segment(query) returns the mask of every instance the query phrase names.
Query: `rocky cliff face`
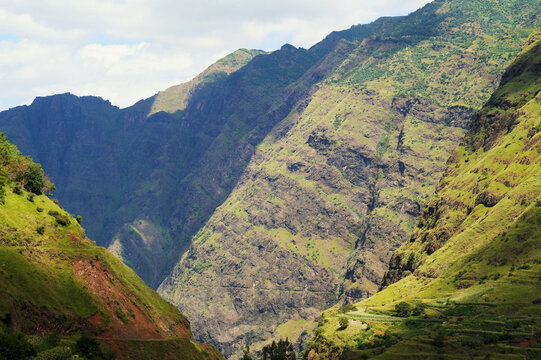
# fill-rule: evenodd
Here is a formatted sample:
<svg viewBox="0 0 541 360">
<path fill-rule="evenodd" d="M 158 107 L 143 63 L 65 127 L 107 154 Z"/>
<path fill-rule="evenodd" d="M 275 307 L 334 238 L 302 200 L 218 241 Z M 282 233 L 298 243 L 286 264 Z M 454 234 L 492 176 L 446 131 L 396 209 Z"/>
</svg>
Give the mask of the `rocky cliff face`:
<svg viewBox="0 0 541 360">
<path fill-rule="evenodd" d="M 541 176 L 541 32 L 537 31 L 526 43 L 518 58 L 505 72 L 500 85 L 483 108 L 476 114 L 462 144 L 450 156 L 435 195 L 428 203 L 411 237 L 393 255 L 383 282 L 384 290 L 352 307 L 327 311 L 320 321 L 319 326 L 306 354 L 307 359 L 394 358 L 408 356 L 413 358 L 447 356 L 472 357 L 480 356 L 505 358 L 522 357 L 538 357 L 535 348 L 528 348 L 533 335 L 541 325 L 539 321 L 539 276 L 541 269 Z M 405 301 L 409 310 L 399 313 L 394 306 Z M 341 331 L 338 323 L 341 318 L 349 319 L 349 325 Z M 423 311 L 412 310 L 422 304 Z"/>
<path fill-rule="evenodd" d="M 39 159 L 59 185 L 78 184 L 58 195 L 72 212 L 82 214 L 91 234 L 134 268 L 144 279 L 181 308 L 193 320 L 196 337 L 216 344 L 232 357 L 248 342 L 257 347 L 272 336 L 296 338 L 312 328 L 318 313 L 342 298 L 353 302 L 377 291 L 393 250 L 407 240 L 433 191 L 453 148 L 460 142 L 473 114 L 486 101 L 497 84 L 503 68 L 513 59 L 532 26 L 539 23 L 539 1 L 439 0 L 406 17 L 388 18 L 332 34 L 309 50 L 287 45 L 270 54 L 233 55 L 237 65 L 221 64 L 192 82 L 169 90 L 121 111 L 98 99 L 63 96 L 36 100 L 34 105 L 0 113 L 0 127 L 27 152 Z M 72 130 L 59 149 L 43 139 L 48 135 Z M 46 118 L 50 120 L 44 131 L 32 131 Z M 53 159 L 43 161 L 47 154 L 55 154 Z"/>
<path fill-rule="evenodd" d="M 160 283 L 190 243 L 191 239 L 216 207 L 229 194 L 253 152 L 253 147 L 302 95 L 303 89 L 287 88 L 317 60 L 314 55 L 285 46 L 282 51 L 260 58 L 228 77 L 226 71 L 238 69 L 260 51 L 242 52 L 245 56 L 227 58 L 210 68 L 195 81 L 187 85 L 190 104 L 172 114 L 162 111 L 148 117 L 147 115 L 162 106 L 159 100 L 162 95 L 141 101 L 129 108 L 121 110 L 98 98 L 90 97 L 78 98 L 68 94 L 36 99 L 32 105 L 15 108 L 0 114 L 0 126 L 21 149 L 43 163 L 46 170 L 59 185 L 57 195 L 71 212 L 81 214 L 89 226 L 88 232 L 100 245 L 107 246 L 140 274 L 146 282 L 155 287 Z"/>
<path fill-rule="evenodd" d="M 519 35 L 505 25 L 488 24 L 478 20 L 479 12 L 489 11 L 489 17 L 510 20 L 505 6 L 489 8 L 486 2 L 475 4 L 452 1 L 434 3 L 406 18 L 383 19 L 373 24 L 330 35 L 339 45 L 319 63 L 333 62 L 333 69 L 311 88 L 308 98 L 300 102 L 269 134 L 259 146 L 233 191 L 194 238 L 190 248 L 158 291 L 195 319 L 195 326 L 205 328 L 200 338 L 216 343 L 227 356 L 236 357 L 247 341 L 256 348 L 272 335 L 295 338 L 312 325 L 318 311 L 345 295 L 347 301 L 359 300 L 376 292 L 386 271 L 393 250 L 407 240 L 445 168 L 445 162 L 454 147 L 460 142 L 473 114 L 487 99 L 499 80 L 501 68 L 518 52 L 521 36 L 515 37 L 519 43 L 499 42 L 497 34 L 507 31 Z M 536 10 L 525 17 L 539 16 Z M 197 306 L 203 301 L 207 305 L 202 309 Z M 530 13 L 526 6 L 519 10 Z"/>
</svg>

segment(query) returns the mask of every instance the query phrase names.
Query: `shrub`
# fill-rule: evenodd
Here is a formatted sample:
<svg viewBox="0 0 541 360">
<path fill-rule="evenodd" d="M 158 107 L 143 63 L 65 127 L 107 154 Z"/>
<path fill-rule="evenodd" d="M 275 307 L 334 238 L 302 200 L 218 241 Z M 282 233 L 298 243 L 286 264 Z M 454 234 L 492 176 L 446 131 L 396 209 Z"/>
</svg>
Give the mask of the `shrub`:
<svg viewBox="0 0 541 360">
<path fill-rule="evenodd" d="M 129 323 L 130 320 L 129 319 L 127 315 L 119 308 L 117 308 L 115 312 L 116 315 L 118 319 L 122 321 L 125 324 Z"/>
<path fill-rule="evenodd" d="M 45 226 L 43 225 L 41 225 L 37 227 L 36 230 L 38 234 L 43 235 L 45 231 Z"/>
<path fill-rule="evenodd" d="M 47 213 L 51 216 L 55 218 L 56 222 L 60 225 L 64 226 L 68 226 L 71 222 L 69 216 L 61 214 L 57 211 L 53 210 L 51 210 Z"/>
<path fill-rule="evenodd" d="M 400 317 L 409 317 L 411 314 L 412 310 L 411 305 L 406 302 L 400 302 L 399 304 L 395 305 L 396 315 Z"/>
<path fill-rule="evenodd" d="M 265 359 L 296 360 L 296 356 L 295 352 L 293 348 L 293 344 L 286 338 L 286 340 L 279 339 L 278 344 L 275 340 L 270 344 L 263 347 L 262 352 L 262 358 Z"/>
<path fill-rule="evenodd" d="M 82 217 L 81 215 L 77 215 L 76 218 L 76 220 L 80 225 L 82 221 Z"/>
<path fill-rule="evenodd" d="M 384 345 L 386 348 L 391 346 L 397 343 L 398 342 L 398 338 L 397 336 L 392 334 L 387 330 L 386 330 L 382 338 L 383 347 Z"/>
<path fill-rule="evenodd" d="M 41 352 L 32 360 L 69 360 L 73 359 L 72 351 L 69 347 L 63 346 L 58 346 Z"/>
<path fill-rule="evenodd" d="M 20 185 L 18 184 L 16 184 L 13 188 L 13 193 L 17 195 L 21 195 L 22 193 L 22 189 Z"/>
<path fill-rule="evenodd" d="M 9 329 L 5 331 L 0 330 L 0 359 L 24 359 L 31 356 L 35 355 L 35 352 L 31 345 L 29 344 L 22 334 L 16 332 Z"/>
<path fill-rule="evenodd" d="M 74 349 L 76 354 L 83 356 L 85 359 L 90 360 L 98 359 L 103 360 L 107 360 L 116 358 L 115 354 L 102 351 L 99 343 L 96 339 L 89 337 L 85 335 L 82 335 L 75 345 Z"/>
<path fill-rule="evenodd" d="M 34 201 L 35 194 L 30 194 L 27 196 L 27 200 L 31 202 L 35 202 Z"/>
<path fill-rule="evenodd" d="M 38 212 L 42 212 L 45 210 L 43 208 L 39 207 L 37 207 L 36 210 Z"/>
<path fill-rule="evenodd" d="M 343 317 L 342 316 L 339 320 L 339 330 L 343 330 L 347 328 L 349 324 L 349 320 L 347 318 Z"/>
<path fill-rule="evenodd" d="M 58 224 L 64 226 L 68 226 L 70 223 L 69 217 L 68 217 L 64 215 L 60 215 L 55 218 L 55 219 Z"/>
<path fill-rule="evenodd" d="M 348 304 L 350 305 L 346 305 L 340 308 L 339 311 L 340 313 L 344 313 L 356 311 L 358 309 L 352 304 Z"/>
<path fill-rule="evenodd" d="M 461 270 L 460 272 L 456 274 L 454 280 L 457 281 L 462 278 L 462 277 L 466 272 L 465 270 Z"/>
</svg>

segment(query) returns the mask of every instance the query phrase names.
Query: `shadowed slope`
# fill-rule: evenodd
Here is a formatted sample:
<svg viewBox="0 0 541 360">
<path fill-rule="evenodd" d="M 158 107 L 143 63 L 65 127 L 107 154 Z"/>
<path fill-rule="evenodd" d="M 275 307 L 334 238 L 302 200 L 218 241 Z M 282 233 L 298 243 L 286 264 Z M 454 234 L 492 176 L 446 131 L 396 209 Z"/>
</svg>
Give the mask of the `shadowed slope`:
<svg viewBox="0 0 541 360">
<path fill-rule="evenodd" d="M 105 342 L 123 343 L 127 340 L 142 348 L 146 348 L 144 340 L 152 340 L 156 343 L 173 344 L 190 356 L 180 356 L 181 352 L 167 351 L 170 359 L 221 359 L 220 355 L 212 347 L 199 345 L 193 341 L 189 321 L 172 305 L 168 303 L 146 285 L 135 273 L 107 251 L 86 238 L 84 231 L 75 219 L 44 195 L 40 180 L 43 175 L 40 170 L 32 172 L 37 166 L 29 159 L 22 156 L 15 147 L 7 142 L 3 133 L 0 142 L 0 291 L 0 334 L 2 338 L 12 329 L 29 334 L 43 336 L 51 334 L 70 336 L 85 334 L 96 337 Z M 145 356 L 130 357 L 136 359 L 154 359 L 156 354 L 150 349 Z M 119 351 L 118 355 L 123 359 L 129 352 Z"/>
</svg>

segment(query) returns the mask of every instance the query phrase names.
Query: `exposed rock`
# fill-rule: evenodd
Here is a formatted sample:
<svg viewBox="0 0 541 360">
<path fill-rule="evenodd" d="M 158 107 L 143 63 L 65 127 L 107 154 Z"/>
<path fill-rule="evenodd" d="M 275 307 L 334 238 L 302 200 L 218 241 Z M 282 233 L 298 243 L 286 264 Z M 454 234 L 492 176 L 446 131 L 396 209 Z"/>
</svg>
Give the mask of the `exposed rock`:
<svg viewBox="0 0 541 360">
<path fill-rule="evenodd" d="M 481 204 L 487 207 L 492 207 L 496 205 L 501 199 L 502 197 L 495 194 L 489 191 L 482 191 L 477 197 L 475 201 L 475 205 L 477 205 Z"/>
</svg>

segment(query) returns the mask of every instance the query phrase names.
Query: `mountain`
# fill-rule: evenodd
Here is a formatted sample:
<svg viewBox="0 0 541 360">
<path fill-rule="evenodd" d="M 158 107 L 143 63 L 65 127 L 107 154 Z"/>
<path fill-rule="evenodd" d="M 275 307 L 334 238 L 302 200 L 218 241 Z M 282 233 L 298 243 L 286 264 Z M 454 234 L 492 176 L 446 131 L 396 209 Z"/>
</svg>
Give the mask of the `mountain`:
<svg viewBox="0 0 541 360">
<path fill-rule="evenodd" d="M 473 114 L 482 107 L 496 87 L 504 68 L 512 61 L 532 29 L 540 24 L 540 0 L 438 0 L 405 17 L 382 19 L 332 34 L 308 50 L 286 45 L 274 52 L 239 51 L 190 82 L 167 90 L 122 110 L 99 98 L 62 95 L 36 99 L 33 104 L 0 113 L 0 126 L 14 143 L 40 161 L 59 186 L 58 197 L 70 212 L 82 215 L 90 236 L 119 256 L 164 297 L 176 304 L 193 322 L 196 339 L 215 344 L 228 357 L 238 356 L 247 344 L 257 349 L 274 336 L 307 339 L 321 312 L 343 298 L 354 302 L 378 291 L 393 251 L 408 239 L 441 177 L 447 157 L 462 139 Z"/>
<path fill-rule="evenodd" d="M 312 87 L 307 98 L 301 101 L 263 140 L 231 193 L 194 237 L 191 245 L 169 277 L 160 285 L 158 292 L 181 308 L 194 322 L 200 340 L 211 341 L 227 356 L 237 358 L 246 344 L 257 350 L 272 337 L 304 338 L 315 326 L 321 311 L 345 297 L 349 301 L 356 301 L 375 293 L 380 285 L 393 251 L 408 239 L 441 177 L 447 158 L 462 138 L 473 115 L 489 97 L 497 85 L 504 67 L 512 61 L 529 32 L 528 27 L 539 23 L 540 3 L 477 1 L 438 1 L 406 17 L 380 19 L 374 23 L 331 34 L 322 44 L 336 40 L 337 46 L 319 62 L 315 69 L 333 63 L 325 76 Z M 310 52 L 317 53 L 319 43 Z"/>
<path fill-rule="evenodd" d="M 171 105 L 167 105 L 167 98 L 178 91 L 174 87 L 122 110 L 97 97 L 81 97 L 65 94 L 35 99 L 31 106 L 22 106 L 0 113 L 0 127 L 19 148 L 42 164 L 58 185 L 56 195 L 69 211 L 83 216 L 89 234 L 99 245 L 108 246 L 140 275 L 150 286 L 157 287 L 199 228 L 232 186 L 237 169 L 242 163 L 242 154 L 249 145 L 242 146 L 236 137 L 245 135 L 257 124 L 242 124 L 248 118 L 238 119 L 227 115 L 231 106 L 225 99 L 226 95 L 242 98 L 241 91 L 248 91 L 250 87 L 239 85 L 246 78 L 239 74 L 232 80 L 226 74 L 239 68 L 261 51 L 240 50 L 216 63 L 195 80 L 180 87 L 186 98 L 194 99 L 188 108 L 171 114 L 164 112 L 148 116 L 158 108 L 171 109 Z M 245 110 L 257 117 L 256 107 L 270 106 L 262 96 L 260 100 Z M 212 167 L 215 178 L 205 179 L 196 173 L 206 167 Z M 266 60 L 251 68 L 266 67 Z M 232 159 L 230 163 L 220 163 L 227 156 Z M 223 140 L 239 144 L 237 149 Z M 221 168 L 225 173 L 222 178 L 218 175 Z M 197 109 L 206 109 L 203 114 Z M 272 79 L 277 83 L 282 79 Z"/>
<path fill-rule="evenodd" d="M 51 184 L 43 175 L 42 168 L 27 157 L 23 157 L 15 146 L 6 141 L 5 134 L 0 134 L 0 294 L 0 358 L 23 359 L 23 355 L 11 353 L 17 350 L 12 342 L 14 330 L 30 335 L 35 349 L 53 352 L 71 352 L 66 347 L 73 347 L 75 335 L 84 334 L 96 337 L 123 358 L 140 359 L 153 359 L 160 354 L 172 359 L 222 359 L 221 355 L 210 345 L 201 345 L 194 342 L 189 321 L 172 305 L 168 303 L 152 290 L 130 269 L 114 256 L 88 239 L 78 221 L 45 195 Z M 62 346 L 45 349 L 44 337 L 51 334 L 60 335 Z"/>
<path fill-rule="evenodd" d="M 429 202 L 420 221 L 409 239 L 393 255 L 383 283 L 384 290 L 357 304 L 327 311 L 319 321 L 319 327 L 306 355 L 306 359 L 326 359 L 463 358 L 532 359 L 541 357 L 541 349 L 534 344 L 540 339 L 541 319 L 541 210 L 541 29 L 530 37 L 519 56 L 503 75 L 500 85 L 483 108 L 476 114 L 462 144 L 452 153 L 435 195 Z M 345 328 L 339 324 L 340 319 L 347 319 Z"/>
<path fill-rule="evenodd" d="M 247 64 L 255 56 L 265 54 L 265 51 L 240 49 L 219 60 L 189 82 L 170 87 L 164 91 L 160 92 L 155 96 L 149 115 L 157 113 L 161 111 L 169 113 L 173 113 L 184 110 L 187 106 L 191 97 L 197 89 L 203 83 L 216 82 L 225 78 L 233 72 Z"/>
</svg>

